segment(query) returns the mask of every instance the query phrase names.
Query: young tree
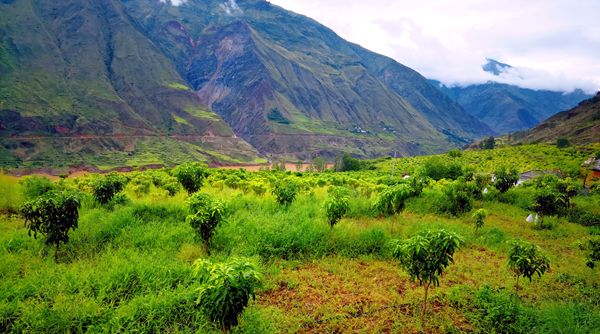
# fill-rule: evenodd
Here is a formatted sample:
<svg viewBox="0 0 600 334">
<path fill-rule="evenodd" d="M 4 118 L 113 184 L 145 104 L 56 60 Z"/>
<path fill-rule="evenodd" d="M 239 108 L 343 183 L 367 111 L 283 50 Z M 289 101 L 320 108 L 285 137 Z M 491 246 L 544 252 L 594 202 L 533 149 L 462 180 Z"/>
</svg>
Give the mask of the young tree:
<svg viewBox="0 0 600 334">
<path fill-rule="evenodd" d="M 455 160 L 457 160 L 455 159 L 462 156 L 462 155 L 461 151 L 457 149 L 453 149 L 448 152 L 448 155 Z"/>
<path fill-rule="evenodd" d="M 393 257 L 399 260 L 402 268 L 408 272 L 413 282 L 418 280 L 420 285 L 425 287 L 424 296 L 423 308 L 421 316 L 422 321 L 426 310 L 428 290 L 432 283 L 434 287 L 439 286 L 439 280 L 443 275 L 444 269 L 454 262 L 453 257 L 454 253 L 460 246 L 463 241 L 461 237 L 454 233 L 443 230 L 428 230 L 426 232 L 407 240 L 402 241 L 396 240 L 392 253 Z"/>
<path fill-rule="evenodd" d="M 486 138 L 485 140 L 480 143 L 480 148 L 484 150 L 490 150 L 494 149 L 495 145 L 495 140 L 493 136 Z"/>
<path fill-rule="evenodd" d="M 173 196 L 179 192 L 181 188 L 181 186 L 177 179 L 174 177 L 167 177 L 164 181 L 162 188 L 168 192 L 169 196 Z"/>
<path fill-rule="evenodd" d="M 245 258 L 235 258 L 227 263 L 212 263 L 205 259 L 199 259 L 194 264 L 194 275 L 199 278 L 201 285 L 198 298 L 196 302 L 207 314 L 212 321 L 218 323 L 224 333 L 238 325 L 240 316 L 251 298 L 255 299 L 255 290 L 262 287 L 263 276 L 249 260 Z"/>
<path fill-rule="evenodd" d="M 485 220 L 485 219 L 488 214 L 488 212 L 487 211 L 483 209 L 479 209 L 473 214 L 472 218 L 475 218 L 475 226 L 476 228 L 475 233 L 477 233 L 477 230 L 482 227 L 483 227 Z"/>
<path fill-rule="evenodd" d="M 510 242 L 511 247 L 508 256 L 509 261 L 508 266 L 510 271 L 512 271 L 516 278 L 516 292 L 518 288 L 519 277 L 523 276 L 523 277 L 528 278 L 531 283 L 533 275 L 537 274 L 540 278 L 550 267 L 550 261 L 546 256 L 541 253 L 540 247 L 532 243 L 517 239 L 515 239 Z"/>
<path fill-rule="evenodd" d="M 530 207 L 531 210 L 541 215 L 540 229 L 541 227 L 542 229 L 545 216 L 554 216 L 559 214 L 564 209 L 568 208 L 568 197 L 558 192 L 554 188 L 550 187 L 543 187 L 536 190 L 534 194 L 534 203 Z"/>
<path fill-rule="evenodd" d="M 97 177 L 92 184 L 93 194 L 95 200 L 102 205 L 105 205 L 109 202 L 120 192 L 125 188 L 125 182 L 122 177 L 114 176 Z"/>
<path fill-rule="evenodd" d="M 388 187 L 380 193 L 374 204 L 374 209 L 381 214 L 392 217 L 392 234 L 393 232 L 394 217 L 396 213 L 400 212 L 404 209 L 406 200 L 415 195 L 415 190 L 407 184 L 398 184 L 393 186 Z"/>
<path fill-rule="evenodd" d="M 333 187 L 329 189 L 329 193 L 325 201 L 323 202 L 322 207 L 325 210 L 328 222 L 332 229 L 350 209 L 349 204 L 349 198 L 348 189 L 343 187 Z"/>
<path fill-rule="evenodd" d="M 207 165 L 197 162 L 193 163 L 188 163 L 180 165 L 175 168 L 172 173 L 178 180 L 186 191 L 191 195 L 201 189 L 204 179 L 209 175 Z"/>
<path fill-rule="evenodd" d="M 285 157 L 284 159 L 282 156 L 281 161 L 279 165 L 279 171 L 285 172 L 287 170 L 286 165 Z"/>
<path fill-rule="evenodd" d="M 298 160 L 295 167 L 297 172 L 301 172 L 303 168 L 303 162 L 302 160 Z"/>
<path fill-rule="evenodd" d="M 280 180 L 275 183 L 273 187 L 272 194 L 276 197 L 276 201 L 281 205 L 289 206 L 295 199 L 298 193 L 299 189 L 299 185 L 294 180 L 290 179 L 283 179 L 285 180 Z"/>
<path fill-rule="evenodd" d="M 69 239 L 69 231 L 78 227 L 79 212 L 78 211 L 85 196 L 84 194 L 78 191 L 72 191 L 68 192 L 60 191 L 52 191 L 24 204 L 21 209 L 21 213 L 25 218 L 26 227 L 29 229 L 29 237 L 32 231 L 36 240 L 38 232 L 46 238 L 45 245 L 56 245 L 55 259 L 57 261 L 60 244 L 59 242 L 68 243 Z"/>
<path fill-rule="evenodd" d="M 515 166 L 508 168 L 502 164 L 494 173 L 496 180 L 492 183 L 492 187 L 493 186 L 503 194 L 509 190 L 516 185 L 520 178 L 518 171 Z"/>
<path fill-rule="evenodd" d="M 357 159 L 351 158 L 350 154 L 347 152 L 345 152 L 342 158 L 341 169 L 341 171 L 359 171 L 360 169 L 360 161 Z"/>
<path fill-rule="evenodd" d="M 334 168 L 335 172 L 343 171 L 342 170 L 342 158 L 339 152 L 338 152 L 335 158 L 334 163 Z"/>
<path fill-rule="evenodd" d="M 224 218 L 225 206 L 225 201 L 212 198 L 209 194 L 203 193 L 195 193 L 185 201 L 190 207 L 191 211 L 196 213 L 186 217 L 186 222 L 189 223 L 203 241 L 205 246 L 206 253 L 210 256 L 209 244 L 217 228 L 222 222 Z"/>
<path fill-rule="evenodd" d="M 323 159 L 324 158 L 318 157 L 314 159 L 314 164 L 317 171 L 318 172 L 322 174 L 325 168 L 325 163 Z"/>
<path fill-rule="evenodd" d="M 271 170 L 274 171 L 279 171 L 279 165 L 277 161 L 278 160 L 273 160 L 273 165 L 272 163 Z"/>
</svg>

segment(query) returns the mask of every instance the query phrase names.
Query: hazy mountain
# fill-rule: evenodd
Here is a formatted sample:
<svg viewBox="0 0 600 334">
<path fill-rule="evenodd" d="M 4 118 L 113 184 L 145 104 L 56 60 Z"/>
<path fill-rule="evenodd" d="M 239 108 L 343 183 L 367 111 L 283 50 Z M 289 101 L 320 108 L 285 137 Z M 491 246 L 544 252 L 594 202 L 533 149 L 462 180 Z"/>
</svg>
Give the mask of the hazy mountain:
<svg viewBox="0 0 600 334">
<path fill-rule="evenodd" d="M 0 5 L 0 138 L 3 160 L 33 166 L 81 162 L 99 165 L 158 163 L 173 163 L 182 158 L 226 162 L 257 162 L 258 154 L 245 140 L 265 155 L 305 158 L 334 155 L 342 149 L 356 156 L 372 157 L 399 152 L 403 156 L 442 152 L 494 133 L 488 127 L 434 87 L 418 73 L 386 57 L 380 56 L 342 39 L 329 29 L 308 18 L 258 0 L 238 1 L 189 0 L 178 7 L 156 0 L 1 0 Z"/>
<path fill-rule="evenodd" d="M 521 88 L 517 86 L 492 82 L 464 87 L 456 86 L 448 87 L 435 80 L 429 80 L 432 84 L 463 106 L 469 114 L 476 116 L 489 126 L 494 131 L 501 134 L 529 129 L 549 117 L 563 110 L 570 109 L 580 101 L 592 97 L 580 90 L 567 94 L 545 90 L 536 90 Z M 504 64 L 488 58 L 487 64 L 483 66 L 483 70 L 498 76 L 512 68 L 510 65 Z"/>
</svg>

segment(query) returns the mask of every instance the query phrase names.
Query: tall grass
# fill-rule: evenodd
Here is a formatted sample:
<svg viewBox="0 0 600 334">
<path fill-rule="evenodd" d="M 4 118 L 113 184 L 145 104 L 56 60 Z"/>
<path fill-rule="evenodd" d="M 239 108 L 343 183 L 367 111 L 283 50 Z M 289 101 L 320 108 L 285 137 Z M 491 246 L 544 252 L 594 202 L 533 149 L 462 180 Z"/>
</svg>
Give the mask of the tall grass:
<svg viewBox="0 0 600 334">
<path fill-rule="evenodd" d="M 1 169 L 0 170 L 0 214 L 5 213 L 13 213 L 17 211 L 24 199 L 22 192 L 22 187 L 20 186 L 15 178 L 9 175 L 5 175 Z"/>
</svg>

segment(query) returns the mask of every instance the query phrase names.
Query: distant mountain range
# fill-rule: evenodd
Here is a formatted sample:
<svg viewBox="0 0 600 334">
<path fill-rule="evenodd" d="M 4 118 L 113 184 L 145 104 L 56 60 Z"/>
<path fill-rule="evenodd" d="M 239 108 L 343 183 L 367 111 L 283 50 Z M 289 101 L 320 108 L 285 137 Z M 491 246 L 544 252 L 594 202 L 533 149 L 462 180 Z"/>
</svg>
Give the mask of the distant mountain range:
<svg viewBox="0 0 600 334">
<path fill-rule="evenodd" d="M 577 105 L 577 103 L 592 96 L 579 90 L 566 94 L 559 92 L 544 90 L 534 90 L 506 84 L 491 82 L 463 87 L 458 86 L 448 87 L 435 80 L 428 80 L 436 87 L 463 106 L 468 113 L 477 117 L 489 126 L 494 131 L 500 134 L 518 131 L 526 130 L 538 124 L 549 117 L 561 111 L 569 109 Z M 512 69 L 510 65 L 501 63 L 488 58 L 487 62 L 482 69 L 497 76 L 506 71 Z"/>
<path fill-rule="evenodd" d="M 107 167 L 122 165 L 171 164 L 194 160 L 216 163 L 258 163 L 267 161 L 263 157 L 311 159 L 317 156 L 332 157 L 342 150 L 363 158 L 393 154 L 395 150 L 402 156 L 440 153 L 496 133 L 416 72 L 390 59 L 343 40 L 332 31 L 315 21 L 260 0 L 233 1 L 189 0 L 179 7 L 157 0 L 1 0 L 0 8 L 0 167 L 64 167 L 71 164 L 93 165 Z"/>
</svg>

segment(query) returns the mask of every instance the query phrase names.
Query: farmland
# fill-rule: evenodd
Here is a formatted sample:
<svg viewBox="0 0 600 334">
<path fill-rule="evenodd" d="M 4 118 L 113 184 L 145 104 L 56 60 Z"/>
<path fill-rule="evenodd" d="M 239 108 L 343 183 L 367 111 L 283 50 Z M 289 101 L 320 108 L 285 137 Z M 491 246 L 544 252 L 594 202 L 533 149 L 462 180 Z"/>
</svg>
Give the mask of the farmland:
<svg viewBox="0 0 600 334">
<path fill-rule="evenodd" d="M 562 149 L 539 144 L 431 157 L 397 159 L 395 166 L 396 179 L 391 179 L 392 159 L 378 159 L 363 171 L 319 173 L 201 169 L 201 188 L 188 194 L 182 168 L 102 176 L 93 174 L 51 182 L 33 177 L 17 180 L 5 175 L 0 176 L 1 205 L 3 212 L 0 221 L 0 333 L 122 332 L 219 333 L 225 327 L 212 319 L 206 305 L 199 303 L 207 286 L 198 270 L 207 261 L 214 264 L 245 260 L 263 277 L 237 325 L 228 329 L 234 333 L 320 333 L 324 332 L 389 333 L 531 333 L 600 333 L 600 277 L 591 245 L 600 236 L 600 190 L 590 172 L 585 181 L 592 185 L 589 197 L 577 195 L 584 178 L 575 172 L 586 157 L 600 150 L 598 146 Z M 401 266 L 394 246 L 439 229 L 460 236 L 460 245 L 439 279 L 439 287 L 431 286 L 425 315 L 421 322 L 424 287 Z M 20 207 L 47 191 L 59 193 L 82 193 L 77 228 L 70 231 L 68 243 L 46 244 L 44 235 L 30 236 Z M 516 281 L 514 269 L 509 271 L 509 255 L 515 238 L 537 245 L 550 262 L 550 270 Z M 515 167 L 519 173 L 532 169 L 559 169 L 570 176 L 562 181 L 549 176 L 503 192 L 481 173 L 495 172 L 500 166 Z M 222 217 L 209 237 L 198 234 L 191 223 L 203 218 L 202 211 L 217 208 L 223 203 Z M 124 190 L 101 206 L 97 189 L 107 181 L 123 182 Z M 556 213 L 542 210 L 543 202 L 535 202 L 545 190 L 563 202 Z M 403 197 L 391 212 L 381 209 L 384 195 L 402 192 Z M 337 204 L 334 194 L 344 199 L 348 210 L 338 210 L 342 219 L 334 220 L 326 201 Z M 474 214 L 482 208 L 486 213 L 482 226 L 476 230 Z M 543 222 L 526 222 L 526 218 L 537 211 Z M 402 180 L 401 174 L 419 175 Z"/>
</svg>

